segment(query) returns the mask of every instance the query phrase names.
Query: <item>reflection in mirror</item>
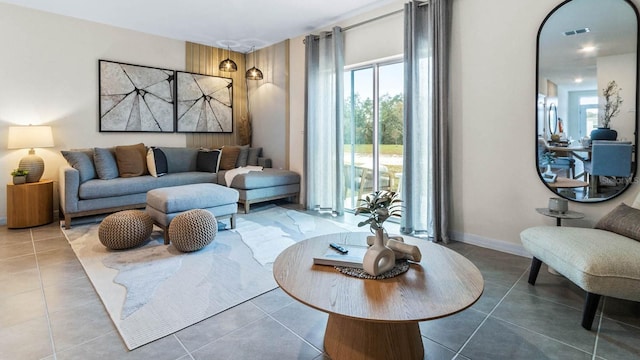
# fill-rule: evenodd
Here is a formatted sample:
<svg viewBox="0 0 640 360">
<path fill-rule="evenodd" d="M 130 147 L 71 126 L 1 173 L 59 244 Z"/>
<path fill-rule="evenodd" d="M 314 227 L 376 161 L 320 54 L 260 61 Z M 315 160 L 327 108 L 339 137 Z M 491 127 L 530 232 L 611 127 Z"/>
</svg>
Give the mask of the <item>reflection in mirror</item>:
<svg viewBox="0 0 640 360">
<path fill-rule="evenodd" d="M 580 202 L 592 202 L 608 200 L 622 193 L 630 184 L 635 174 L 637 116 L 636 112 L 638 84 L 638 10 L 629 0 L 568 0 L 556 7 L 543 22 L 538 32 L 537 53 L 537 89 L 536 106 L 537 116 L 536 137 L 538 174 L 550 190 L 563 197 Z"/>
</svg>

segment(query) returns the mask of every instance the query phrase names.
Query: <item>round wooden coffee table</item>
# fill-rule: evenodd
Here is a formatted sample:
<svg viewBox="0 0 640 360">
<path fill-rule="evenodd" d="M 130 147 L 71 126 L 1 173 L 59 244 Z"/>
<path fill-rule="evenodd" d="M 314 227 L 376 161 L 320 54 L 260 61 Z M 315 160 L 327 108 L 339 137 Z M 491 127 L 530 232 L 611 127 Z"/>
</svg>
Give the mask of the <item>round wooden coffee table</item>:
<svg viewBox="0 0 640 360">
<path fill-rule="evenodd" d="M 409 271 L 394 278 L 382 280 L 366 280 L 344 275 L 331 266 L 313 265 L 313 257 L 324 253 L 330 242 L 355 245 L 366 245 L 366 237 L 370 233 L 339 233 L 312 238 L 295 244 L 283 251 L 277 258 L 273 267 L 274 279 L 286 293 L 302 303 L 329 314 L 324 340 L 325 351 L 333 359 L 423 359 L 424 352 L 418 322 L 452 315 L 467 308 L 477 301 L 483 291 L 484 283 L 482 275 L 476 266 L 463 256 L 447 248 L 425 240 L 405 237 L 405 242 L 419 246 L 422 254 L 422 262 L 411 265 Z"/>
</svg>

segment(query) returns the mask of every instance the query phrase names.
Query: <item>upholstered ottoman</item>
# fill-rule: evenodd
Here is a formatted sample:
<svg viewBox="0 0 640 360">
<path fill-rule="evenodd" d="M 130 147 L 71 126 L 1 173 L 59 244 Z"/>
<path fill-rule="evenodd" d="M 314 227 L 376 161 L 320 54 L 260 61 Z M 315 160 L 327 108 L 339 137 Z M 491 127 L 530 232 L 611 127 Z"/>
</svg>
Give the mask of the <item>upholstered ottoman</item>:
<svg viewBox="0 0 640 360">
<path fill-rule="evenodd" d="M 147 192 L 146 201 L 146 211 L 151 217 L 156 225 L 160 227 L 164 230 L 165 238 L 165 244 L 169 244 L 170 240 L 170 235 L 167 230 L 174 217 L 185 211 L 195 209 L 203 209 L 209 211 L 218 219 L 230 217 L 231 228 L 235 228 L 235 216 L 237 212 L 238 192 L 234 189 L 215 184 L 207 183 L 194 184 L 154 189 Z"/>
<path fill-rule="evenodd" d="M 178 214 L 171 222 L 168 229 L 173 246 L 180 251 L 185 252 L 190 252 L 202 249 L 213 241 L 217 233 L 217 222 L 215 216 L 206 210 L 200 209 L 194 209 Z"/>
<path fill-rule="evenodd" d="M 247 173 L 239 174 L 233 177 L 230 186 L 238 190 L 239 194 L 239 202 L 244 205 L 244 209 L 245 213 L 249 213 L 251 204 L 260 202 L 286 198 L 293 198 L 294 203 L 296 201 L 300 191 L 300 175 L 294 171 L 266 168 L 261 171 L 252 171 Z M 226 185 L 225 174 L 225 170 L 218 172 L 218 183 L 222 185 Z"/>
<path fill-rule="evenodd" d="M 601 295 L 636 301 L 640 301 L 640 242 L 613 232 L 598 229 L 548 226 L 539 226 L 526 229 L 520 234 L 523 247 L 533 255 L 529 279 L 529 284 L 534 285 L 542 262 L 553 268 L 568 279 L 587 292 L 582 322 L 583 328 L 590 329 L 593 321 L 598 304 Z"/>
<path fill-rule="evenodd" d="M 98 236 L 101 243 L 106 247 L 110 249 L 117 250 L 126 249 L 138 246 L 145 242 L 151 235 L 153 227 L 153 221 L 149 215 L 142 211 L 138 210 L 126 210 L 109 215 L 100 223 L 99 227 Z"/>
</svg>

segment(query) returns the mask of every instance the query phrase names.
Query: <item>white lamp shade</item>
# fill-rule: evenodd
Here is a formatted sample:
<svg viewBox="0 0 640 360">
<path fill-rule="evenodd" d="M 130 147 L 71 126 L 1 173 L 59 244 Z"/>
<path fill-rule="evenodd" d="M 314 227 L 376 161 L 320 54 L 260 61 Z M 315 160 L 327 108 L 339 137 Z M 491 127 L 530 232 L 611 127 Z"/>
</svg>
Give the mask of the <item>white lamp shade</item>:
<svg viewBox="0 0 640 360">
<path fill-rule="evenodd" d="M 8 149 L 42 148 L 55 146 L 54 145 L 51 126 L 33 126 L 10 126 L 8 136 Z"/>
</svg>

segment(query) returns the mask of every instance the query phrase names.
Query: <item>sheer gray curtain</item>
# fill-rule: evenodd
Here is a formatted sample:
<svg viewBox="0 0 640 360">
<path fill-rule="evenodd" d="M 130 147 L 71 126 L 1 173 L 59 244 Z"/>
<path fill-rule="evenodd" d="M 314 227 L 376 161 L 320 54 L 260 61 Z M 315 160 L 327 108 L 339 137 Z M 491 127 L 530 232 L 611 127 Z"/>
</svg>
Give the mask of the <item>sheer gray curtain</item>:
<svg viewBox="0 0 640 360">
<path fill-rule="evenodd" d="M 305 141 L 306 204 L 308 208 L 335 212 L 340 215 L 344 213 L 343 146 L 343 95 L 344 47 L 342 28 L 334 27 L 332 32 L 324 33 L 319 36 L 310 35 L 305 38 L 306 50 L 306 78 L 307 86 L 305 102 Z"/>
<path fill-rule="evenodd" d="M 434 241 L 448 242 L 449 186 L 448 101 L 448 76 L 449 32 L 451 15 L 451 0 L 431 0 L 426 3 L 412 2 L 405 4 L 404 10 L 405 22 L 405 37 L 404 56 L 405 74 L 404 97 L 404 170 L 402 181 L 402 198 L 405 206 L 401 222 L 401 229 L 403 233 L 429 237 Z"/>
</svg>

